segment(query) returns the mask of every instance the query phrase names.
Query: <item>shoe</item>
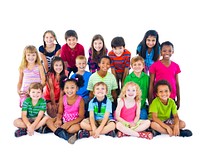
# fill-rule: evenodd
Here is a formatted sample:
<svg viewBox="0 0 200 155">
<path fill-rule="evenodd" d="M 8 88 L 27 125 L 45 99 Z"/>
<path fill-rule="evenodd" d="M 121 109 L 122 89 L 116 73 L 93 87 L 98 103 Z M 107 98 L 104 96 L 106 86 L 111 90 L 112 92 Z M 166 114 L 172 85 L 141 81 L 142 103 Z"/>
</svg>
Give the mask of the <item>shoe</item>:
<svg viewBox="0 0 200 155">
<path fill-rule="evenodd" d="M 35 131 L 42 134 L 50 133 L 54 132 L 46 125 L 42 126 L 36 130 Z"/>
<path fill-rule="evenodd" d="M 27 135 L 27 129 L 21 128 L 19 128 L 19 129 L 15 131 L 15 137 L 20 137 L 24 135 Z"/>
<path fill-rule="evenodd" d="M 188 137 L 192 136 L 192 132 L 190 130 L 186 129 L 182 130 L 184 129 L 180 129 L 180 135 L 178 136 L 183 137 Z"/>
<path fill-rule="evenodd" d="M 72 135 L 71 135 L 68 140 L 68 143 L 73 144 L 74 144 L 77 139 L 77 134 L 76 133 Z"/>
<path fill-rule="evenodd" d="M 91 136 L 90 135 L 89 131 L 85 130 L 79 130 L 77 137 L 79 139 L 83 138 L 87 138 Z"/>
<path fill-rule="evenodd" d="M 160 135 L 161 135 L 161 133 L 153 129 L 150 128 L 145 131 L 147 132 L 151 132 L 153 135 L 153 137 Z"/>
<path fill-rule="evenodd" d="M 114 138 L 115 136 L 116 135 L 114 130 L 111 131 L 104 135 L 109 136 L 110 136 Z"/>
<path fill-rule="evenodd" d="M 139 136 L 139 138 L 145 138 L 149 140 L 151 140 L 153 138 L 153 134 L 151 132 L 141 131 L 143 132 L 138 132 Z"/>
</svg>

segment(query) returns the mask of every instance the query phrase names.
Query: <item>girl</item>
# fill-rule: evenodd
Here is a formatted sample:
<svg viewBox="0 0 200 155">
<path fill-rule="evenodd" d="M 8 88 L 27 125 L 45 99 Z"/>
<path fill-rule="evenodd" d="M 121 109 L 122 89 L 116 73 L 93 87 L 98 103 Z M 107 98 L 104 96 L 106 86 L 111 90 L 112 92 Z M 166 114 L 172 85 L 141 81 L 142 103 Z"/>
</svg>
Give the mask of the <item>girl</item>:
<svg viewBox="0 0 200 155">
<path fill-rule="evenodd" d="M 19 118 L 14 121 L 14 126 L 18 127 L 19 129 L 15 131 L 15 137 L 19 137 L 27 134 L 30 136 L 34 135 L 34 131 L 38 129 L 44 125 L 49 118 L 49 117 L 44 114 L 46 110 L 46 103 L 44 99 L 42 97 L 43 88 L 42 84 L 37 82 L 34 82 L 30 84 L 29 91 L 29 97 L 23 103 L 23 105 L 21 115 L 22 118 Z"/>
<path fill-rule="evenodd" d="M 31 45 L 27 45 L 24 50 L 22 59 L 21 64 L 19 68 L 19 80 L 17 86 L 17 91 L 20 97 L 20 107 L 22 107 L 22 104 L 25 99 L 27 96 L 29 85 L 33 82 L 40 82 L 44 87 L 45 83 L 45 77 L 44 70 L 39 57 L 38 52 L 35 46 Z"/>
<path fill-rule="evenodd" d="M 77 138 L 76 134 L 80 129 L 80 123 L 84 117 L 84 101 L 81 96 L 77 95 L 76 93 L 79 88 L 83 85 L 83 78 L 82 76 L 77 74 L 75 78 L 76 79 L 68 79 L 67 76 L 62 76 L 60 79 L 60 87 L 64 92 L 64 96 L 60 99 L 58 113 L 56 117 L 57 118 L 52 118 L 47 121 L 47 126 L 53 131 L 55 135 L 66 140 L 70 143 L 73 144 L 76 140 Z"/>
<path fill-rule="evenodd" d="M 150 30 L 146 32 L 143 39 L 139 44 L 136 51 L 136 54 L 139 54 L 145 61 L 145 67 L 144 72 L 148 74 L 149 68 L 155 61 L 159 60 L 160 56 L 160 48 L 159 37 L 158 33 L 154 30 Z"/>
<path fill-rule="evenodd" d="M 44 45 L 41 45 L 39 48 L 40 56 L 43 62 L 44 67 L 46 74 L 50 68 L 51 64 L 51 62 L 54 56 L 59 56 L 60 54 L 60 49 L 61 47 L 58 42 L 56 38 L 56 37 L 55 33 L 51 30 L 48 30 L 44 33 L 43 37 L 43 41 Z M 55 40 L 56 42 L 58 44 L 55 44 Z"/>
<path fill-rule="evenodd" d="M 140 120 L 140 110 L 141 92 L 140 88 L 136 83 L 132 82 L 127 82 L 129 83 L 126 83 L 122 89 L 122 90 L 118 99 L 118 104 L 116 110 L 116 121 L 117 119 L 116 128 L 119 130 L 117 134 L 118 137 L 123 137 L 121 136 L 128 135 L 133 136 L 141 138 L 152 139 L 153 137 L 152 133 L 143 131 L 150 127 L 150 121 L 148 120 Z"/>
<path fill-rule="evenodd" d="M 50 69 L 47 74 L 47 79 L 46 86 L 44 88 L 44 98 L 46 99 L 47 105 L 47 114 L 52 118 L 56 116 L 58 109 L 58 104 L 60 96 L 63 93 L 60 93 L 60 88 L 59 83 L 60 77 L 64 75 L 68 75 L 68 71 L 66 69 L 65 71 L 65 66 L 63 61 L 60 57 L 56 56 L 52 60 Z"/>
<path fill-rule="evenodd" d="M 88 63 L 90 72 L 93 73 L 97 71 L 98 70 L 99 70 L 98 62 L 100 58 L 101 57 L 105 55 L 107 55 L 108 50 L 107 49 L 105 45 L 103 37 L 99 34 L 98 34 L 94 36 L 91 43 L 91 46 L 88 52 L 89 52 Z"/>
</svg>

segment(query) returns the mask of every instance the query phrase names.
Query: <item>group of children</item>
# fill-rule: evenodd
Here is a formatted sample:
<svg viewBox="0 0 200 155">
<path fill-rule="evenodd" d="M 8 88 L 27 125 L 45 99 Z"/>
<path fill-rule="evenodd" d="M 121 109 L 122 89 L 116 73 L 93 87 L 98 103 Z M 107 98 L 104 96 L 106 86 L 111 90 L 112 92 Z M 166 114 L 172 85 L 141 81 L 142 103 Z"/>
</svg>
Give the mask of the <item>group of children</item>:
<svg viewBox="0 0 200 155">
<path fill-rule="evenodd" d="M 72 145 L 78 139 L 84 138 L 92 136 L 97 139 L 101 134 L 113 137 L 131 136 L 150 139 L 159 134 L 168 134 L 171 136 L 178 136 L 187 137 L 192 136 L 192 131 L 185 129 L 185 122 L 179 119 L 178 114 L 178 110 L 180 106 L 180 96 L 178 74 L 181 72 L 178 64 L 169 59 L 175 51 L 172 43 L 168 41 L 164 42 L 160 45 L 158 34 L 155 30 L 150 30 L 146 32 L 144 38 L 139 44 L 136 51 L 137 55 L 131 58 L 131 52 L 126 49 L 123 37 L 116 37 L 112 39 L 111 44 L 112 50 L 108 52 L 102 36 L 98 34 L 93 37 L 89 53 L 88 60 L 85 56 L 84 47 L 78 43 L 78 34 L 73 30 L 68 30 L 65 34 L 66 43 L 61 47 L 58 43 L 54 31 L 46 31 L 43 36 L 44 45 L 40 46 L 38 52 L 35 46 L 26 46 L 24 50 L 23 56 L 19 70 L 20 75 L 17 87 L 20 98 L 20 106 L 22 109 L 22 117 L 15 120 L 13 125 L 18 128 L 15 133 L 16 138 L 24 135 L 33 135 L 35 131 L 41 133 L 47 133 L 52 132 L 57 136 L 66 140 Z M 85 71 L 88 64 L 90 71 Z M 130 68 L 133 71 L 129 74 Z M 108 71 L 111 67 L 111 72 Z"/>
</svg>

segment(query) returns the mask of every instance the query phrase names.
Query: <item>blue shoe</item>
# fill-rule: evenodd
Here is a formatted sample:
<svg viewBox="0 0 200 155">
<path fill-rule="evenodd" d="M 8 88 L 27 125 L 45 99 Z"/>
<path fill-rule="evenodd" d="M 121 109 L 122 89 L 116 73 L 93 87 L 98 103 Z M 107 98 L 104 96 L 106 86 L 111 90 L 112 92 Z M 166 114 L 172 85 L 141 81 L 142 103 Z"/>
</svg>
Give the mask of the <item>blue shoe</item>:
<svg viewBox="0 0 200 155">
<path fill-rule="evenodd" d="M 114 130 L 111 131 L 104 135 L 109 136 L 110 136 L 114 138 L 115 136 L 116 135 Z"/>
<path fill-rule="evenodd" d="M 190 130 L 186 129 L 182 130 L 184 129 L 180 129 L 180 135 L 178 136 L 183 137 L 188 137 L 192 136 L 192 132 Z"/>
<path fill-rule="evenodd" d="M 15 137 L 20 137 L 24 135 L 27 135 L 27 129 L 23 128 L 19 128 L 19 129 L 15 131 Z"/>
</svg>

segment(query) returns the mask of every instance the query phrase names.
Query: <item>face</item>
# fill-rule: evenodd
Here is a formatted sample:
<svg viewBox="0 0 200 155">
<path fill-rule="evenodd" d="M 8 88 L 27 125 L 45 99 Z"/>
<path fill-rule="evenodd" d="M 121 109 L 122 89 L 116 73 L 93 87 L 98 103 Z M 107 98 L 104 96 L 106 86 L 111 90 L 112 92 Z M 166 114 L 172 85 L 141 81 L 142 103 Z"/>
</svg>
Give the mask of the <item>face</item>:
<svg viewBox="0 0 200 155">
<path fill-rule="evenodd" d="M 94 49 L 99 52 L 103 47 L 103 41 L 100 39 L 98 39 L 94 41 L 93 44 Z"/>
<path fill-rule="evenodd" d="M 158 85 L 157 91 L 156 95 L 157 93 L 157 95 L 163 103 L 166 103 L 168 99 L 170 96 L 170 91 L 168 86 L 166 85 L 160 85 L 159 87 Z"/>
<path fill-rule="evenodd" d="M 156 37 L 154 36 L 148 36 L 146 40 L 146 44 L 148 47 L 149 48 L 153 48 L 155 46 L 156 42 Z"/>
<path fill-rule="evenodd" d="M 101 84 L 97 86 L 95 86 L 94 91 L 94 95 L 97 97 L 101 98 L 105 97 L 105 96 L 107 93 L 106 86 Z"/>
<path fill-rule="evenodd" d="M 60 74 L 63 70 L 63 66 L 62 61 L 55 61 L 54 64 L 53 68 L 54 66 L 54 71 L 58 74 Z"/>
<path fill-rule="evenodd" d="M 85 71 L 86 65 L 87 65 L 85 60 L 76 60 L 76 67 L 77 67 L 79 71 Z"/>
<path fill-rule="evenodd" d="M 110 67 L 110 60 L 106 58 L 102 58 L 100 63 L 98 64 L 100 68 L 101 71 L 107 72 Z"/>
<path fill-rule="evenodd" d="M 26 59 L 28 62 L 29 63 L 35 63 L 37 58 L 37 54 L 35 53 L 26 53 Z"/>
<path fill-rule="evenodd" d="M 34 100 L 35 102 L 35 100 L 39 100 L 42 96 L 42 92 L 41 89 L 31 89 L 29 93 L 29 94 L 33 101 Z"/>
<path fill-rule="evenodd" d="M 164 45 L 161 50 L 161 56 L 164 57 L 162 58 L 167 60 L 168 59 L 170 59 L 170 58 L 174 52 L 172 46 L 170 45 Z"/>
<path fill-rule="evenodd" d="M 77 43 L 77 41 L 76 37 L 70 36 L 72 37 L 67 38 L 66 42 L 71 49 L 74 49 Z"/>
<path fill-rule="evenodd" d="M 131 85 L 130 84 L 127 88 L 126 92 L 126 96 L 127 98 L 131 98 L 134 99 L 136 95 L 136 87 Z"/>
<path fill-rule="evenodd" d="M 116 56 L 118 56 L 118 57 L 122 55 L 124 51 L 124 47 L 122 46 L 118 46 L 120 47 L 112 48 L 112 49 Z"/>
<path fill-rule="evenodd" d="M 51 33 L 46 33 L 44 37 L 44 40 L 47 46 L 50 45 L 54 44 L 55 38 Z"/>
<path fill-rule="evenodd" d="M 143 65 L 142 61 L 139 60 L 139 61 L 133 63 L 131 66 L 135 74 L 136 73 L 141 73 L 142 72 L 144 68 L 144 63 Z"/>
<path fill-rule="evenodd" d="M 72 81 L 69 81 L 65 83 L 64 90 L 65 94 L 69 97 L 71 97 L 75 95 L 78 89 L 77 85 Z"/>
</svg>

